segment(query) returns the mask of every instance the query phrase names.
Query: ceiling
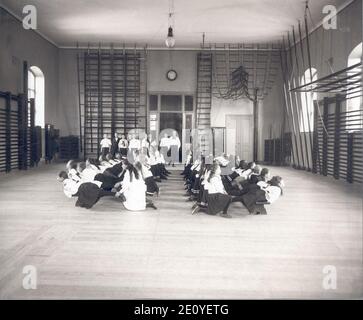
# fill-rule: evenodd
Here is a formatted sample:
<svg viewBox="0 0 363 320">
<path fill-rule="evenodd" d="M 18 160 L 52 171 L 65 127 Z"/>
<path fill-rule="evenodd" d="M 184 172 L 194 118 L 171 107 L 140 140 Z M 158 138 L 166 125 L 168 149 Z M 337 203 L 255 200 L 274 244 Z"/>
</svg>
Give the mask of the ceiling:
<svg viewBox="0 0 363 320">
<path fill-rule="evenodd" d="M 167 32 L 168 20 L 169 0 L 31 0 L 0 0 L 4 6 L 17 16 L 22 17 L 22 8 L 27 4 L 32 4 L 36 6 L 38 15 L 38 31 L 60 47 L 74 47 L 78 41 L 81 45 L 102 43 L 106 44 L 113 43 L 117 46 L 123 43 L 141 46 L 146 44 L 150 47 L 163 48 Z M 262 43 L 279 41 L 293 25 L 297 25 L 298 19 L 303 20 L 304 14 L 305 0 L 174 0 L 175 23 L 174 28 L 176 43 L 176 48 L 199 48 L 205 31 L 205 43 Z M 310 0 L 309 4 L 313 24 L 318 24 L 323 16 L 322 11 L 323 5 L 334 4 L 338 9 L 351 1 L 343 0 Z M 313 25 L 309 19 L 311 30 Z"/>
</svg>

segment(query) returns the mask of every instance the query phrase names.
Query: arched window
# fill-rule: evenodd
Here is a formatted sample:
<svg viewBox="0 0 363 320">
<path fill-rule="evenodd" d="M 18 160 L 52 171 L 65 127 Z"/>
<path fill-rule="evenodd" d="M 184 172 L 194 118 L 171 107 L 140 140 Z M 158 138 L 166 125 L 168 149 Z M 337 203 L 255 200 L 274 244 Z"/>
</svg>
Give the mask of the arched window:
<svg viewBox="0 0 363 320">
<path fill-rule="evenodd" d="M 313 101 L 317 99 L 317 93 L 309 92 L 302 92 L 301 94 L 302 110 L 300 120 L 300 132 L 309 132 L 309 128 L 312 132 L 314 124 L 314 103 Z M 311 82 L 317 80 L 318 77 L 316 68 L 311 68 L 306 70 L 301 78 L 301 85 L 309 84 Z"/>
<path fill-rule="evenodd" d="M 40 68 L 36 67 L 37 66 L 32 66 L 28 71 L 28 98 L 35 98 L 35 125 L 44 128 L 45 121 L 44 110 L 44 97 L 45 93 L 44 86 L 45 86 L 44 75 Z"/>
<path fill-rule="evenodd" d="M 347 124 L 347 130 L 353 130 L 362 129 L 363 125 L 360 112 L 358 112 L 362 107 L 362 96 L 361 88 L 355 90 L 353 89 L 347 96 L 347 100 L 346 104 L 347 112 L 349 112 L 350 120 Z M 348 55 L 347 68 L 355 65 L 362 61 L 362 43 L 358 44 L 351 52 L 349 56 Z M 358 69 L 353 68 L 350 72 L 354 73 L 360 70 Z M 350 80 L 356 82 L 356 78 L 353 78 Z"/>
</svg>

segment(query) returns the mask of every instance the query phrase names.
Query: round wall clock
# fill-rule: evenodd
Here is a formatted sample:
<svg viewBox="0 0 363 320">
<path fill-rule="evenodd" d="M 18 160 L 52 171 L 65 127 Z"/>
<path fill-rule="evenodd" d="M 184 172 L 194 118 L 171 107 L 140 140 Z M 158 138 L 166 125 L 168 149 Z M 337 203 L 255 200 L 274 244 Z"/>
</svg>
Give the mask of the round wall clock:
<svg viewBox="0 0 363 320">
<path fill-rule="evenodd" d="M 171 81 L 174 81 L 177 77 L 177 72 L 174 70 L 172 69 L 168 71 L 166 75 L 167 79 Z"/>
</svg>

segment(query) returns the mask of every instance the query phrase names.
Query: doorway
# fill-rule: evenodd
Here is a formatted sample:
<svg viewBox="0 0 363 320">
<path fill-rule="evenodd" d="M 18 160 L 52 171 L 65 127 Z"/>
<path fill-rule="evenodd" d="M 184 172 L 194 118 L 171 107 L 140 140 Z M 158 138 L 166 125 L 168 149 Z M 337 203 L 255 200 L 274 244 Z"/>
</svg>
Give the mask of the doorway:
<svg viewBox="0 0 363 320">
<path fill-rule="evenodd" d="M 182 159 L 182 148 L 191 141 L 187 141 L 187 136 L 183 134 L 183 129 L 188 129 L 192 130 L 194 128 L 195 110 L 195 102 L 194 95 L 190 93 L 149 93 L 148 106 L 149 113 L 148 115 L 150 132 L 157 141 L 161 140 L 160 131 L 167 129 L 172 129 L 177 131 L 181 144 L 179 158 Z M 172 130 L 169 131 L 167 135 L 172 135 Z"/>
<path fill-rule="evenodd" d="M 160 124 L 159 133 L 164 130 L 167 129 L 172 129 L 176 131 L 177 131 L 179 137 L 182 137 L 183 121 L 183 117 L 182 113 L 164 112 L 160 113 Z M 173 134 L 171 133 L 173 132 L 168 132 L 169 135 Z"/>
<path fill-rule="evenodd" d="M 253 160 L 253 115 L 227 115 L 226 118 L 226 147 L 227 153 L 237 156 L 244 160 L 249 161 Z"/>
</svg>

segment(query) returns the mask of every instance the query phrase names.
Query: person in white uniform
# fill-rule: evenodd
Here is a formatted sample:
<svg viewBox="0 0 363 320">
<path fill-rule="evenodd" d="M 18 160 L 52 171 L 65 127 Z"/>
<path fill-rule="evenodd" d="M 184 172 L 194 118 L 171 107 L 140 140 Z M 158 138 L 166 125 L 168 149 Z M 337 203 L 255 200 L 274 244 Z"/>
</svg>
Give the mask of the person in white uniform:
<svg viewBox="0 0 363 320">
<path fill-rule="evenodd" d="M 101 149 L 101 154 L 104 156 L 110 152 L 110 149 L 112 145 L 112 141 L 108 138 L 107 134 L 105 134 L 104 133 L 103 138 L 100 143 Z"/>
<path fill-rule="evenodd" d="M 125 173 L 124 178 L 122 182 L 122 186 L 121 190 L 116 193 L 116 197 L 118 197 L 122 194 L 126 200 L 122 203 L 126 209 L 132 211 L 142 211 L 149 207 L 156 209 L 156 207 L 150 202 L 147 203 L 146 198 L 146 192 L 147 188 L 145 183 L 140 172 L 130 163 L 126 162 L 125 167 Z"/>
<path fill-rule="evenodd" d="M 134 151 L 136 150 L 140 150 L 141 148 L 141 142 L 137 137 L 136 135 L 131 135 L 131 140 L 129 141 L 128 152 L 128 160 L 132 163 L 136 162 L 135 161 L 134 156 Z"/>
<path fill-rule="evenodd" d="M 164 133 L 164 136 L 161 138 L 160 143 L 160 152 L 164 157 L 164 158 L 166 157 L 168 152 L 170 148 L 170 140 L 167 134 L 168 133 Z"/>
<path fill-rule="evenodd" d="M 168 164 L 172 163 L 173 168 L 175 166 L 175 162 L 179 162 L 179 157 L 180 159 L 179 153 L 181 145 L 181 143 L 176 131 L 173 131 L 172 137 L 170 137 L 169 142 L 171 153 L 171 160 Z"/>
<path fill-rule="evenodd" d="M 121 135 L 121 138 L 118 143 L 118 147 L 120 152 L 123 157 L 126 157 L 127 155 L 128 144 L 128 140 L 125 137 L 125 135 Z"/>
</svg>

